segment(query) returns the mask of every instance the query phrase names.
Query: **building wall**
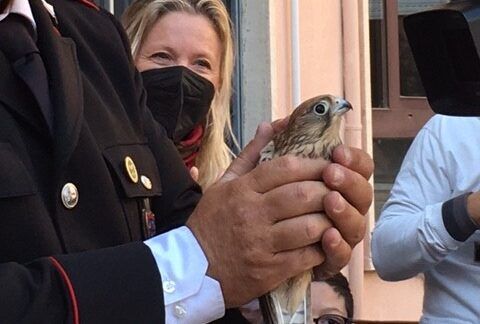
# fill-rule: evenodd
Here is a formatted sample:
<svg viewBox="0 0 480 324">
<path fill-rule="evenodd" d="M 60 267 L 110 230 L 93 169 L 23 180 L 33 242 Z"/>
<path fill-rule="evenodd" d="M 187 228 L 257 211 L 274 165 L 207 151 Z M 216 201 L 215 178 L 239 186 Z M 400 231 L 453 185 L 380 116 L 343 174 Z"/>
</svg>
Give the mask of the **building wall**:
<svg viewBox="0 0 480 324">
<path fill-rule="evenodd" d="M 353 104 L 354 110 L 347 115 L 344 128 L 344 140 L 349 145 L 359 147 L 372 154 L 372 133 L 369 64 L 368 0 L 242 0 L 241 43 L 240 49 L 242 58 L 242 107 L 244 118 L 244 140 L 245 144 L 253 135 L 257 124 L 262 120 L 275 119 L 286 116 L 298 102 L 322 93 L 330 93 L 343 96 Z M 374 217 L 372 208 L 368 215 L 369 227 L 366 239 L 355 248 L 350 264 L 343 272 L 348 276 L 355 299 L 356 318 L 372 320 L 401 320 L 416 321 L 420 318 L 423 293 L 423 282 L 421 277 L 395 283 L 387 283 L 378 278 L 370 261 L 369 234 L 373 227 Z"/>
</svg>

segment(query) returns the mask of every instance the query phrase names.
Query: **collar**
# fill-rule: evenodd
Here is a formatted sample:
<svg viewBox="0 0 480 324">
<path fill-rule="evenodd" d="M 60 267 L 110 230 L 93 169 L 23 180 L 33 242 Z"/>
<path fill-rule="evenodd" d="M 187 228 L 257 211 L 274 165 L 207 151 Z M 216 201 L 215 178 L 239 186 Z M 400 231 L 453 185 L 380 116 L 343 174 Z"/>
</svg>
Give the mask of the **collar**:
<svg viewBox="0 0 480 324">
<path fill-rule="evenodd" d="M 8 15 L 12 13 L 24 16 L 32 25 L 36 32 L 36 23 L 33 17 L 32 11 L 28 0 L 13 0 L 10 5 L 6 8 L 4 12 L 0 13 L 0 21 L 7 17 Z M 55 12 L 53 6 L 48 3 L 44 0 L 42 0 L 43 5 L 52 18 L 56 21 L 56 17 Z"/>
</svg>

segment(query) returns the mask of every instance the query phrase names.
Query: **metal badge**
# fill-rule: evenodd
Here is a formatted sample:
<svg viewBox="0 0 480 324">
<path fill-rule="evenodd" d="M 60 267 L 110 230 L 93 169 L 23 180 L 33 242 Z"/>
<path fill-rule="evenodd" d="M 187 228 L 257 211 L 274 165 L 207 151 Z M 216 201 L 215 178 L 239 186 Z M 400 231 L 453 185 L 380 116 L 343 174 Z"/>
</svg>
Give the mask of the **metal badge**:
<svg viewBox="0 0 480 324">
<path fill-rule="evenodd" d="M 133 183 L 138 183 L 138 173 L 135 164 L 131 158 L 132 157 L 126 156 L 124 160 L 124 162 L 125 168 L 130 179 Z"/>
<path fill-rule="evenodd" d="M 66 183 L 63 187 L 61 191 L 61 199 L 63 204 L 65 208 L 70 209 L 74 208 L 78 203 L 79 195 L 77 187 L 72 183 Z"/>
<path fill-rule="evenodd" d="M 142 175 L 140 178 L 140 180 L 143 185 L 146 189 L 151 190 L 152 188 L 152 183 L 150 179 L 146 176 Z"/>
<path fill-rule="evenodd" d="M 145 237 L 148 238 L 153 237 L 156 233 L 155 215 L 152 211 L 150 207 L 150 202 L 149 198 L 144 198 L 143 200 L 142 217 L 143 217 L 144 229 Z"/>
</svg>

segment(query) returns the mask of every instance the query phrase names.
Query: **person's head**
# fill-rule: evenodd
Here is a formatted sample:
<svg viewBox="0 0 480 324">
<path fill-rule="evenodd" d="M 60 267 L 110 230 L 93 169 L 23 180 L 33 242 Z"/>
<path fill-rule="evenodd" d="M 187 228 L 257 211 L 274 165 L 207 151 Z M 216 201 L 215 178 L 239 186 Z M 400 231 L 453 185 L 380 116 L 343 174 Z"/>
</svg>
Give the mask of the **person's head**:
<svg viewBox="0 0 480 324">
<path fill-rule="evenodd" d="M 207 127 L 196 163 L 200 171 L 200 184 L 204 186 L 209 185 L 214 182 L 219 173 L 227 167 L 231 160 L 231 153 L 225 141 L 225 135 L 231 135 L 230 114 L 231 81 L 234 62 L 233 45 L 230 20 L 226 9 L 221 0 L 137 0 L 127 9 L 122 18 L 123 23 L 132 46 L 132 54 L 136 65 L 139 71 L 143 71 L 177 65 L 183 65 L 212 82 L 215 89 L 215 95 L 207 119 Z"/>
<path fill-rule="evenodd" d="M 325 280 L 314 279 L 311 284 L 311 294 L 312 316 L 314 320 L 318 319 L 327 314 L 338 315 L 344 318 L 353 319 L 353 297 L 351 293 L 347 279 L 340 273 L 339 273 L 334 276 Z M 333 318 L 329 321 L 325 321 L 325 323 L 332 324 L 336 323 Z M 319 321 L 317 322 L 323 324 L 324 322 Z"/>
</svg>

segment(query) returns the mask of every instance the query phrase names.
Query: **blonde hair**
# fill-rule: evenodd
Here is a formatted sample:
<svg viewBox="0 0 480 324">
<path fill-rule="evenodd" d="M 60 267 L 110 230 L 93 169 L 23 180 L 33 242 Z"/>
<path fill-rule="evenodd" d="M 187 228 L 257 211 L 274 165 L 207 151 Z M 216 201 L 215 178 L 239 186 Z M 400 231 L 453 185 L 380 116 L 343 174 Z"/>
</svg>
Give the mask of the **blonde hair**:
<svg viewBox="0 0 480 324">
<path fill-rule="evenodd" d="M 199 171 L 199 184 L 205 188 L 213 184 L 228 166 L 232 160 L 233 154 L 226 142 L 227 137 L 232 139 L 233 143 L 237 144 L 232 132 L 230 117 L 230 101 L 232 90 L 232 76 L 234 64 L 233 42 L 231 24 L 227 11 L 221 0 L 137 0 L 130 5 L 122 16 L 122 22 L 132 46 L 132 55 L 136 59 L 142 45 L 148 34 L 158 19 L 170 12 L 184 12 L 203 15 L 211 22 L 221 42 L 222 50 L 220 65 L 220 86 L 216 91 L 207 118 L 207 125 L 204 137 L 195 163 Z"/>
</svg>

